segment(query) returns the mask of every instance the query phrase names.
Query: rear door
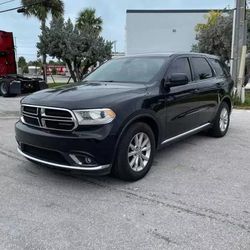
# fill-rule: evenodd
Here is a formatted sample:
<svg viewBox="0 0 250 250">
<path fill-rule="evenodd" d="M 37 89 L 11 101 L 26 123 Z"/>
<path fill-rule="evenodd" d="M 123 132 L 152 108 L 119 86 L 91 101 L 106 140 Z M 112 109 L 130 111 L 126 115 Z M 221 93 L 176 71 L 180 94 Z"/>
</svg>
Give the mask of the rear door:
<svg viewBox="0 0 250 250">
<path fill-rule="evenodd" d="M 170 88 L 169 92 L 166 93 L 166 118 L 167 116 L 166 125 L 166 131 L 167 139 L 183 133 L 193 129 L 199 126 L 199 106 L 200 104 L 198 98 L 199 97 L 197 89 L 198 83 L 194 82 L 191 71 L 190 64 L 188 57 L 177 57 L 174 61 L 170 63 L 165 79 L 169 79 L 172 73 L 184 73 L 188 76 L 189 82 L 187 85 L 179 86 Z"/>
<path fill-rule="evenodd" d="M 194 56 L 190 58 L 194 81 L 197 85 L 198 96 L 199 106 L 199 117 L 198 117 L 200 125 L 213 121 L 217 108 L 218 102 L 218 88 L 221 82 L 221 78 L 217 77 L 216 73 L 210 63 L 206 57 L 200 57 Z"/>
</svg>

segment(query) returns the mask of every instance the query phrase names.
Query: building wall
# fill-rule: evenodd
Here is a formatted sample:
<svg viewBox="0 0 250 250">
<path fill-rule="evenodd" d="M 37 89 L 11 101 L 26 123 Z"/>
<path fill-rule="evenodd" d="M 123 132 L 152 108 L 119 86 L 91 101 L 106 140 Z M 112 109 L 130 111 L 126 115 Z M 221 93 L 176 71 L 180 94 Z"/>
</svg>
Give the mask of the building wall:
<svg viewBox="0 0 250 250">
<path fill-rule="evenodd" d="M 195 27 L 198 23 L 205 23 L 205 16 L 210 10 L 147 10 L 127 10 L 126 27 L 126 54 L 154 53 L 161 52 L 167 52 L 190 51 L 192 47 L 192 45 L 196 43 L 195 36 L 196 36 Z"/>
</svg>

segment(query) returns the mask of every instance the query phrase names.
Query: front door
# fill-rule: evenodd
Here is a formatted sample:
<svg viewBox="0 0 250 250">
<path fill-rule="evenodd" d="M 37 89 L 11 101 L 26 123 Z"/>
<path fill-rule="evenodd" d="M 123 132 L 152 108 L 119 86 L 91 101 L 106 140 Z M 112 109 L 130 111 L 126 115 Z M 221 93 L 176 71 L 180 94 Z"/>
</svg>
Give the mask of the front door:
<svg viewBox="0 0 250 250">
<path fill-rule="evenodd" d="M 167 139 L 173 137 L 191 130 L 200 126 L 199 117 L 199 107 L 200 105 L 199 100 L 198 83 L 194 82 L 191 71 L 189 59 L 186 57 L 179 57 L 170 64 L 168 69 L 166 79 L 167 79 L 174 73 L 183 73 L 187 75 L 189 80 L 189 83 L 183 86 L 171 87 L 169 91 L 165 94 L 166 102 L 166 120 L 166 133 Z"/>
</svg>

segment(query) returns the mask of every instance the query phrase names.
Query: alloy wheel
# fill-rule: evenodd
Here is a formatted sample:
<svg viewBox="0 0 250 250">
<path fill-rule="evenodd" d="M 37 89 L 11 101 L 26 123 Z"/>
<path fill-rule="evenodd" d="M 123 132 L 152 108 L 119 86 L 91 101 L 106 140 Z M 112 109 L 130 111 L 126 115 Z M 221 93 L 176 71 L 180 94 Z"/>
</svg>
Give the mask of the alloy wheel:
<svg viewBox="0 0 250 250">
<path fill-rule="evenodd" d="M 229 121 L 229 117 L 228 110 L 225 108 L 224 107 L 221 111 L 219 125 L 220 123 L 220 128 L 221 132 L 225 132 L 228 126 Z"/>
<path fill-rule="evenodd" d="M 135 135 L 130 142 L 128 149 L 128 161 L 130 166 L 133 171 L 138 172 L 142 171 L 147 165 L 150 159 L 151 153 L 151 143 L 149 137 L 146 133 L 140 132 Z"/>
</svg>

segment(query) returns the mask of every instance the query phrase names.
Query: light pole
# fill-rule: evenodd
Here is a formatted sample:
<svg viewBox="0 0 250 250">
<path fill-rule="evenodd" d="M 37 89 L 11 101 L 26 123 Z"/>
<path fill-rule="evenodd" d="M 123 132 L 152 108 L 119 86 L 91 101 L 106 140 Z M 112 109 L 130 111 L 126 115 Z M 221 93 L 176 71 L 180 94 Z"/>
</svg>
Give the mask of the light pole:
<svg viewBox="0 0 250 250">
<path fill-rule="evenodd" d="M 245 71 L 245 63 L 247 47 L 247 32 L 246 9 L 246 0 L 235 0 L 236 4 L 236 7 L 234 11 L 233 33 L 232 42 L 231 66 L 231 72 L 234 82 L 235 80 L 237 91 L 237 96 L 240 98 L 241 102 L 244 102 L 244 89 L 243 87 Z"/>
</svg>

